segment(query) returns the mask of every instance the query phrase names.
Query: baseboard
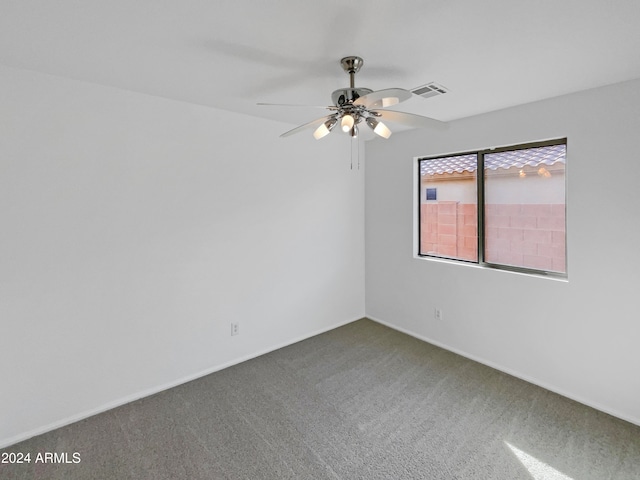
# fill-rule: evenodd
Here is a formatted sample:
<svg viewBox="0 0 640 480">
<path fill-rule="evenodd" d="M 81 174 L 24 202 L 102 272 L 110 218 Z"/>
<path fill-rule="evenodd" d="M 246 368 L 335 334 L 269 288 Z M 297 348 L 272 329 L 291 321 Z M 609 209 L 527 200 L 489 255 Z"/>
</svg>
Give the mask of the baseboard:
<svg viewBox="0 0 640 480">
<path fill-rule="evenodd" d="M 138 392 L 80 413 L 12 437 L 0 440 L 0 449 L 6 448 L 17 443 L 71 424 L 124 405 L 178 386 L 227 368 L 299 342 L 315 336 L 335 329 L 363 318 L 359 317 L 337 323 L 332 325 L 269 347 L 264 349 L 209 368 L 176 380 L 144 390 Z"/>
<path fill-rule="evenodd" d="M 438 341 L 412 331 L 401 327 L 373 316 L 367 315 L 366 318 L 400 332 L 408 335 L 425 342 L 439 347 L 473 361 L 477 362 L 550 391 L 600 411 L 636 425 L 640 426 L 640 419 L 631 417 L 615 410 L 566 391 L 563 389 L 540 380 L 521 373 L 472 354 L 463 351 Z"/>
</svg>

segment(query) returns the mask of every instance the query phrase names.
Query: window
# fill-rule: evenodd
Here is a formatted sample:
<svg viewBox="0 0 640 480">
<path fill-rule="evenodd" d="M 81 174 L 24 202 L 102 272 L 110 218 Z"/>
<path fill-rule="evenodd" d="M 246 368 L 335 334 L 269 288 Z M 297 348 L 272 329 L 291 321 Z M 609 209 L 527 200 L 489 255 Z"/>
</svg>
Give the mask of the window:
<svg viewBox="0 0 640 480">
<path fill-rule="evenodd" d="M 453 155 L 419 159 L 419 255 L 465 261 L 493 267 L 564 276 L 567 272 L 566 263 L 565 171 L 566 161 L 566 139 Z"/>
<path fill-rule="evenodd" d="M 469 154 L 420 160 L 421 191 L 426 192 L 420 203 L 420 254 L 469 261 L 478 261 L 477 210 L 477 154 Z M 430 195 L 433 190 L 436 194 Z"/>
</svg>

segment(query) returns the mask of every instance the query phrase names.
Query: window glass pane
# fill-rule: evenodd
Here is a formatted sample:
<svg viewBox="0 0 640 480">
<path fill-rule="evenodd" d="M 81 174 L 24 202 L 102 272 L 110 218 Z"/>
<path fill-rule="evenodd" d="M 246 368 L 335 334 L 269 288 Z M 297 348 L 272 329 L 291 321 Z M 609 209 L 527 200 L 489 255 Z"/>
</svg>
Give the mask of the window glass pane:
<svg viewBox="0 0 640 480">
<path fill-rule="evenodd" d="M 565 170 L 566 144 L 556 145 L 484 154 L 484 188 L 485 262 L 560 273 L 566 273 L 565 188 Z"/>
<path fill-rule="evenodd" d="M 446 258 L 478 262 L 477 240 L 477 154 L 470 154 L 420 160 L 420 254 Z"/>
</svg>

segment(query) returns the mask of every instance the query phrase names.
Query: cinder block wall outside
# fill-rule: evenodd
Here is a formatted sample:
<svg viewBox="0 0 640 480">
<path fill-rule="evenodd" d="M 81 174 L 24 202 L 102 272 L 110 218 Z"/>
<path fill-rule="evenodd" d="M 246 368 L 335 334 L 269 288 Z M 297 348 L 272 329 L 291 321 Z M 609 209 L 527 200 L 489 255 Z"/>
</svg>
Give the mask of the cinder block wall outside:
<svg viewBox="0 0 640 480">
<path fill-rule="evenodd" d="M 490 262 L 561 272 L 566 272 L 565 223 L 565 204 L 487 204 L 485 212 L 485 228 L 486 232 L 485 247 L 486 260 Z M 476 261 L 477 257 L 477 204 L 460 203 L 452 200 L 421 204 L 421 253 L 456 259 Z"/>
</svg>

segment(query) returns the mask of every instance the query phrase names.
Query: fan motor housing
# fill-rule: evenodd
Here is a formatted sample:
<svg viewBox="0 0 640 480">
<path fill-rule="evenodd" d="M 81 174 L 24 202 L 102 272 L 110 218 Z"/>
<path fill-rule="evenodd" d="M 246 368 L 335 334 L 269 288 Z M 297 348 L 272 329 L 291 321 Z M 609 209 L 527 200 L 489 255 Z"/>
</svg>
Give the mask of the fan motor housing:
<svg viewBox="0 0 640 480">
<path fill-rule="evenodd" d="M 332 94 L 332 100 L 335 106 L 341 106 L 352 103 L 360 97 L 374 92 L 370 89 L 366 88 L 340 88 L 342 89 L 335 90 Z"/>
</svg>

